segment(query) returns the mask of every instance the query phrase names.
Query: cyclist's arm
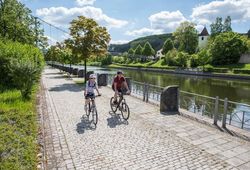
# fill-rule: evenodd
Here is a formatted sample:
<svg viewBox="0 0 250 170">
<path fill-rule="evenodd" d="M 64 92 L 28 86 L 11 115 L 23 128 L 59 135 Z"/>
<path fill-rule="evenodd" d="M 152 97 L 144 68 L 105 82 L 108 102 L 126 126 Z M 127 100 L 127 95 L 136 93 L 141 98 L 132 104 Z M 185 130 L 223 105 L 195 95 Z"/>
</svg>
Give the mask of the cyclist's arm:
<svg viewBox="0 0 250 170">
<path fill-rule="evenodd" d="M 96 84 L 95 88 L 99 96 L 100 95 L 101 95 L 98 89 L 98 86 Z"/>
<path fill-rule="evenodd" d="M 117 82 L 114 82 L 114 87 L 115 93 L 118 93 L 117 88 Z"/>
</svg>

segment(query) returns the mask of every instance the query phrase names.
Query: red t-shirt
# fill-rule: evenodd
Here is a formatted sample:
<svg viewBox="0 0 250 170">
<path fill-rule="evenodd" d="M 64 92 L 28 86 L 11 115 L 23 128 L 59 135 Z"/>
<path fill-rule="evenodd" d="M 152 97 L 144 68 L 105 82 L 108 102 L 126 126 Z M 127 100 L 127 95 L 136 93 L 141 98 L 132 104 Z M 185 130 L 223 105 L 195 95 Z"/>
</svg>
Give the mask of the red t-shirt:
<svg viewBox="0 0 250 170">
<path fill-rule="evenodd" d="M 121 89 L 123 81 L 124 82 L 125 82 L 125 78 L 123 77 L 119 78 L 117 75 L 114 79 L 114 83 L 115 83 L 116 83 L 116 87 L 117 89 Z M 114 90 L 114 84 L 112 85 L 112 86 Z"/>
</svg>

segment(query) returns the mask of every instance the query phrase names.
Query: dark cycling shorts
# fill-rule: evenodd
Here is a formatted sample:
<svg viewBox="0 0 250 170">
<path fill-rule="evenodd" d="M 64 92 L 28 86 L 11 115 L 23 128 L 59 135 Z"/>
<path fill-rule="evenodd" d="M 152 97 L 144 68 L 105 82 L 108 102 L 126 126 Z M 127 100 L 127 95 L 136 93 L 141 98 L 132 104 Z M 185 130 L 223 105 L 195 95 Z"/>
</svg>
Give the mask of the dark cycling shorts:
<svg viewBox="0 0 250 170">
<path fill-rule="evenodd" d="M 85 96 L 85 100 L 86 99 L 92 98 L 90 99 L 95 98 L 95 94 L 93 93 L 89 93 Z"/>
<path fill-rule="evenodd" d="M 127 90 L 124 88 L 120 88 L 122 89 L 117 89 L 117 90 L 119 93 L 126 94 Z M 115 91 L 114 88 L 113 89 L 112 87 L 113 91 Z"/>
</svg>

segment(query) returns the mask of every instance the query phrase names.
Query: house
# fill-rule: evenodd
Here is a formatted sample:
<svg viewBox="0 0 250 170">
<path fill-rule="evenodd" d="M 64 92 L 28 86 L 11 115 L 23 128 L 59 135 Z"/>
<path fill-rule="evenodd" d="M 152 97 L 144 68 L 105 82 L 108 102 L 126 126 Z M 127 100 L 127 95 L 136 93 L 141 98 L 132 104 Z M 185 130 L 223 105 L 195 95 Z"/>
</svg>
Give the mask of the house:
<svg viewBox="0 0 250 170">
<path fill-rule="evenodd" d="M 156 57 L 157 59 L 161 59 L 164 55 L 162 53 L 162 49 L 158 50 L 156 53 Z"/>
<path fill-rule="evenodd" d="M 199 49 L 206 47 L 208 40 L 209 34 L 206 28 L 207 27 L 204 27 L 200 34 L 198 36 L 198 45 Z"/>
</svg>

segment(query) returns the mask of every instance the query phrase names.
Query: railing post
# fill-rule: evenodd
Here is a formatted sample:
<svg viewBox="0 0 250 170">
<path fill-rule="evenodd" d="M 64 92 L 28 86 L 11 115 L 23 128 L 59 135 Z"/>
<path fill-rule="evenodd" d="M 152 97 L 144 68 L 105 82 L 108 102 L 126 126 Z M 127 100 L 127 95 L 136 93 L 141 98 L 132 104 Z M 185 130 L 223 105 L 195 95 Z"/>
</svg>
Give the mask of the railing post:
<svg viewBox="0 0 250 170">
<path fill-rule="evenodd" d="M 229 99 L 225 98 L 224 103 L 224 111 L 222 121 L 222 127 L 225 128 L 226 128 L 226 122 L 227 112 L 228 104 L 228 100 Z"/>
<path fill-rule="evenodd" d="M 241 128 L 243 129 L 244 127 L 244 123 L 245 119 L 244 121 L 245 117 L 245 111 L 243 111 L 242 124 Z"/>
<path fill-rule="evenodd" d="M 216 96 L 215 103 L 214 116 L 214 125 L 217 125 L 218 117 L 218 108 L 219 102 L 219 98 L 220 97 Z"/>
<path fill-rule="evenodd" d="M 146 100 L 144 101 L 148 102 L 149 94 L 149 85 L 150 84 L 146 83 Z"/>
<path fill-rule="evenodd" d="M 143 88 L 143 101 L 145 101 L 146 95 L 146 83 L 144 81 Z"/>
</svg>

